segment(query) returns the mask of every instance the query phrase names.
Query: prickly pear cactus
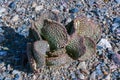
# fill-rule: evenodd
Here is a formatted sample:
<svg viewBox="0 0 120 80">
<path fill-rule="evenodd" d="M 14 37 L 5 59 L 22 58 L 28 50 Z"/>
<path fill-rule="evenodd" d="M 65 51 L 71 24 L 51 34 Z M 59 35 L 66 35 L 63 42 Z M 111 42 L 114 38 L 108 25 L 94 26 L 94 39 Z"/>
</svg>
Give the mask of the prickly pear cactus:
<svg viewBox="0 0 120 80">
<path fill-rule="evenodd" d="M 66 63 L 72 62 L 72 60 L 67 54 L 63 54 L 63 53 L 57 57 L 52 57 L 46 58 L 46 65 L 49 66 L 60 67 L 60 66 L 65 64 Z"/>
<path fill-rule="evenodd" d="M 83 61 L 84 60 L 90 59 L 91 56 L 95 55 L 96 51 L 96 45 L 94 41 L 90 38 L 88 37 L 84 37 L 84 43 L 83 44 L 85 45 L 86 49 L 85 53 L 81 56 L 80 55 L 79 60 Z"/>
<path fill-rule="evenodd" d="M 83 43 L 84 41 L 83 37 L 80 36 L 76 34 L 74 35 L 72 35 L 72 37 L 67 46 L 66 47 L 67 52 L 73 59 L 77 59 L 81 56 L 84 55 L 84 54 L 86 50 L 86 48 Z"/>
<path fill-rule="evenodd" d="M 67 29 L 70 34 L 74 32 L 73 31 L 78 33 L 80 36 L 84 36 L 89 37 L 95 41 L 96 43 L 99 39 L 101 34 L 101 29 L 98 23 L 97 25 L 93 20 L 91 20 L 84 16 L 81 16 L 75 19 L 70 23 L 68 24 L 72 26 L 72 29 L 71 27 L 72 30 L 68 29 L 69 26 L 67 26 Z"/>
<path fill-rule="evenodd" d="M 44 22 L 45 19 L 49 19 L 57 21 L 59 21 L 57 14 L 51 11 L 44 11 L 46 12 L 42 12 L 40 17 L 35 20 L 36 21 L 31 21 L 32 25 L 31 29 L 29 30 L 31 30 L 31 34 L 35 36 L 33 37 L 37 40 L 40 40 L 41 38 L 40 33 L 41 35 L 41 30 L 43 26 Z"/>
<path fill-rule="evenodd" d="M 48 42 L 50 46 L 50 49 L 53 50 L 57 50 L 57 49 L 65 47 L 68 41 L 68 37 L 67 32 L 64 26 L 55 21 L 47 19 L 44 21 L 44 26 L 41 30 L 43 35 L 42 35 Z"/>
<path fill-rule="evenodd" d="M 56 15 L 52 13 L 47 13 L 40 17 L 38 21 L 34 22 L 33 28 L 32 28 L 34 31 L 35 32 L 31 31 L 33 38 L 36 38 L 36 40 L 33 44 L 32 48 L 31 49 L 28 45 L 28 59 L 31 65 L 32 68 L 33 66 L 33 70 L 37 70 L 37 68 L 40 68 L 45 65 L 50 66 L 60 66 L 67 63 L 71 62 L 75 60 L 86 60 L 90 58 L 90 57 L 96 53 L 96 44 L 101 34 L 101 30 L 99 25 L 94 23 L 92 20 L 88 20 L 86 17 L 82 17 L 84 16 L 75 19 L 65 27 L 60 23 L 59 24 L 58 19 Z M 40 41 L 37 41 L 38 40 Z"/>
<path fill-rule="evenodd" d="M 58 57 L 58 56 L 66 53 L 66 49 L 64 48 L 60 48 L 62 49 L 57 49 L 57 51 L 53 51 L 51 52 L 52 51 L 45 53 L 49 56 L 47 57 Z"/>
</svg>

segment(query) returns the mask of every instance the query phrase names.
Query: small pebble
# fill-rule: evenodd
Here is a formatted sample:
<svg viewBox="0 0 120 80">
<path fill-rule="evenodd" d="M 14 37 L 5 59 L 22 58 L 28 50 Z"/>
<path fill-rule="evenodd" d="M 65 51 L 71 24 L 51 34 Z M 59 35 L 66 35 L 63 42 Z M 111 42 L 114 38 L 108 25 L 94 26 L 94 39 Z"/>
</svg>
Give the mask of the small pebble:
<svg viewBox="0 0 120 80">
<path fill-rule="evenodd" d="M 77 8 L 72 8 L 74 9 L 70 9 L 69 12 L 71 13 L 75 13 L 79 12 L 79 9 Z"/>
<path fill-rule="evenodd" d="M 43 5 L 40 5 L 35 7 L 35 11 L 38 12 L 43 9 Z"/>
<path fill-rule="evenodd" d="M 14 22 L 18 21 L 19 17 L 19 15 L 15 15 L 12 19 L 13 23 Z"/>
<path fill-rule="evenodd" d="M 107 48 L 111 50 L 112 50 L 112 47 L 110 43 L 107 39 L 102 38 L 98 43 L 97 45 L 103 47 L 104 49 L 108 49 Z"/>
<path fill-rule="evenodd" d="M 12 8 L 10 9 L 15 9 L 16 7 L 16 3 L 14 1 L 10 3 L 8 7 Z"/>
</svg>

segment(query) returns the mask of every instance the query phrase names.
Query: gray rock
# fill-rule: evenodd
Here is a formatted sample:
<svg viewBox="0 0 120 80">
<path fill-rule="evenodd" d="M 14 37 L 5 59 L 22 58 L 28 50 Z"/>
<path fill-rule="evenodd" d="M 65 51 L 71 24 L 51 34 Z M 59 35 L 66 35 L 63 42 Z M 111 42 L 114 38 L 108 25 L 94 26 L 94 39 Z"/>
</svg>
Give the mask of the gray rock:
<svg viewBox="0 0 120 80">
<path fill-rule="evenodd" d="M 0 56 L 6 56 L 7 55 L 7 51 L 0 51 Z"/>
<path fill-rule="evenodd" d="M 114 0 L 119 4 L 120 4 L 120 0 Z"/>
<path fill-rule="evenodd" d="M 2 7 L 0 7 L 0 16 L 7 11 L 6 8 Z"/>
</svg>

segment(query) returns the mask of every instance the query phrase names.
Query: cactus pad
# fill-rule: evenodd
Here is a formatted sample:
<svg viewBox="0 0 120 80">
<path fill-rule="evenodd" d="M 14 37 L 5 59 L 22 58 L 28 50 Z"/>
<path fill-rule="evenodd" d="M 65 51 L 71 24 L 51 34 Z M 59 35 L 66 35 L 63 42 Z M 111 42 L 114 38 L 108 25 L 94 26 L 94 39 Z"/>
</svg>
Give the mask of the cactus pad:
<svg viewBox="0 0 120 80">
<path fill-rule="evenodd" d="M 83 61 L 84 60 L 90 59 L 90 56 L 91 58 L 94 54 L 95 56 L 96 50 L 96 45 L 93 40 L 88 37 L 84 37 L 84 44 L 86 48 L 86 50 L 85 54 L 80 57 L 79 60 Z"/>
<path fill-rule="evenodd" d="M 86 49 L 83 43 L 84 41 L 83 42 L 83 37 L 82 37 L 78 35 L 72 35 L 72 38 L 66 47 L 66 50 L 69 55 L 74 59 L 77 59 L 85 53 Z"/>
<path fill-rule="evenodd" d="M 45 63 L 46 52 L 49 51 L 49 46 L 47 42 L 45 41 L 36 41 L 35 43 L 34 41 L 33 48 L 33 55 L 37 64 L 37 67 L 41 67 L 46 64 Z"/>
<path fill-rule="evenodd" d="M 42 13 L 41 13 L 40 17 L 35 20 L 36 21 L 31 21 L 32 25 L 31 29 L 32 31 L 33 36 L 34 35 L 36 40 L 37 40 L 41 39 L 39 38 L 41 33 L 41 30 L 43 26 L 44 22 L 45 19 L 49 19 L 57 21 L 59 21 L 58 18 L 57 14 L 53 13 L 55 12 L 50 11 L 46 11 Z"/>
<path fill-rule="evenodd" d="M 55 21 L 47 19 L 44 21 L 44 27 L 40 30 L 42 30 L 43 37 L 47 40 L 50 46 L 51 51 L 52 50 L 55 50 L 60 48 L 65 47 L 68 41 L 68 37 L 67 33 L 66 28 L 59 23 Z"/>
<path fill-rule="evenodd" d="M 80 36 L 84 36 L 89 37 L 95 41 L 97 42 L 100 37 L 101 33 L 101 29 L 99 25 L 100 24 L 97 24 L 92 20 L 87 19 L 87 17 L 82 16 L 77 18 L 73 21 L 73 25 L 76 31 Z"/>
<path fill-rule="evenodd" d="M 60 49 L 56 50 L 58 51 L 49 52 L 47 53 L 48 57 L 57 57 L 62 54 L 66 54 L 66 49 L 64 48 Z"/>
<path fill-rule="evenodd" d="M 61 55 L 57 56 L 59 57 L 54 57 L 46 58 L 46 65 L 49 66 L 54 66 L 58 67 L 67 63 L 71 62 L 72 60 L 67 54 L 63 54 Z"/>
</svg>

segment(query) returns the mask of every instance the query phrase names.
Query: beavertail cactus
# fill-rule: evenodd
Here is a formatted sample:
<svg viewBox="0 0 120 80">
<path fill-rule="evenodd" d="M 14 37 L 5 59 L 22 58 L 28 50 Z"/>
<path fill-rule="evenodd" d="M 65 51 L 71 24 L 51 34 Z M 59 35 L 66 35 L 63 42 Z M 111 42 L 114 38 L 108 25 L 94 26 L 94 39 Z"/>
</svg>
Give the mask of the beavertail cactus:
<svg viewBox="0 0 120 80">
<path fill-rule="evenodd" d="M 44 25 L 42 26 L 45 26 L 41 29 L 42 31 L 42 35 L 48 42 L 50 46 L 50 49 L 53 50 L 57 50 L 57 49 L 65 47 L 68 41 L 68 37 L 67 32 L 64 26 L 57 22 L 52 20 L 47 19 L 45 20 L 44 21 Z"/>
<path fill-rule="evenodd" d="M 34 65 L 31 65 L 33 69 L 33 70 L 37 70 L 37 69 L 42 67 L 46 64 L 45 59 L 47 50 L 48 52 L 49 50 L 49 43 L 48 45 L 47 41 L 36 41 L 32 44 L 34 45 L 30 45 L 29 43 L 28 48 L 28 50 L 33 49 L 31 52 L 29 50 L 27 54 L 28 54 L 28 58 L 30 62 L 34 63 Z"/>
<path fill-rule="evenodd" d="M 81 56 L 84 55 L 84 54 L 86 50 L 86 48 L 83 43 L 84 42 L 84 38 L 76 34 L 74 36 L 73 34 L 67 46 L 66 47 L 67 52 L 73 59 L 77 59 Z"/>
<path fill-rule="evenodd" d="M 42 16 L 40 17 L 38 22 L 36 21 L 32 27 L 33 27 L 32 29 L 34 30 L 33 35 L 32 33 L 33 38 L 37 38 L 35 39 L 40 41 L 34 41 L 32 48 L 31 49 L 28 45 L 28 59 L 31 65 L 32 68 L 33 66 L 33 70 L 37 70 L 37 68 L 40 68 L 45 65 L 50 66 L 60 66 L 66 63 L 73 62 L 71 61 L 78 60 L 86 60 L 90 58 L 90 57 L 96 53 L 96 43 L 98 40 L 100 36 L 101 32 L 100 26 L 94 23 L 93 20 L 89 20 L 85 17 L 80 17 L 75 19 L 70 23 L 68 25 L 64 26 L 60 23 L 58 22 L 59 20 L 57 16 L 53 13 L 51 13 L 47 15 L 45 14 L 43 14 L 47 16 Z"/>
<path fill-rule="evenodd" d="M 85 53 L 81 56 L 80 55 L 79 60 L 81 60 L 81 61 L 89 59 L 91 56 L 95 55 L 96 51 L 96 45 L 94 41 L 90 38 L 88 37 L 84 37 L 84 43 L 82 44 L 84 44 L 86 49 Z"/>
<path fill-rule="evenodd" d="M 69 34 L 71 34 L 75 32 L 77 32 L 80 36 L 84 36 L 89 37 L 95 41 L 96 43 L 98 41 L 101 35 L 101 30 L 100 26 L 93 21 L 94 20 L 86 19 L 88 18 L 84 16 L 80 16 L 82 17 L 79 17 L 75 19 L 65 27 L 67 27 L 67 32 L 68 30 Z M 68 27 L 71 26 L 71 28 Z"/>
<path fill-rule="evenodd" d="M 61 49 L 57 50 L 52 53 L 53 55 L 46 58 L 46 65 L 49 66 L 60 66 L 64 64 L 72 61 L 72 59 L 66 54 L 66 50 L 64 49 Z M 58 55 L 55 55 L 56 54 Z"/>
<path fill-rule="evenodd" d="M 43 28 L 44 20 L 46 19 L 50 19 L 55 21 L 59 21 L 57 14 L 51 11 L 44 11 L 46 12 L 42 12 L 40 17 L 35 20 L 36 21 L 31 21 L 32 25 L 31 29 L 30 27 L 31 33 L 32 35 L 30 36 L 34 35 L 35 40 L 40 40 L 41 38 L 40 33 L 41 35 L 41 29 Z"/>
</svg>

